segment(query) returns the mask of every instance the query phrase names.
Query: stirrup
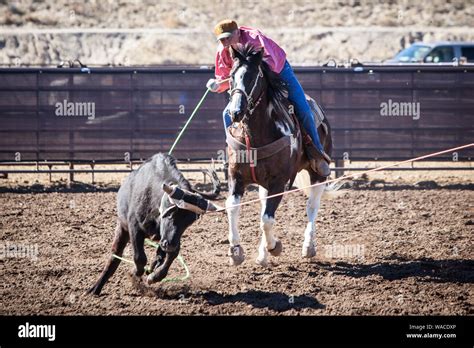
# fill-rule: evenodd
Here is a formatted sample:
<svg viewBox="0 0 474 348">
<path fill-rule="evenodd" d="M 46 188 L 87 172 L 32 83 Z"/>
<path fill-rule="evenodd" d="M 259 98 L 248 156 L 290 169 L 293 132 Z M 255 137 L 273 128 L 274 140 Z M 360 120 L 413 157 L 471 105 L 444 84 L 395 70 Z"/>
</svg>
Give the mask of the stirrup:
<svg viewBox="0 0 474 348">
<path fill-rule="evenodd" d="M 329 165 L 331 161 L 331 160 L 330 156 L 323 150 L 322 151 L 318 150 L 312 141 L 310 142 L 305 143 L 305 148 L 307 153 L 310 160 L 313 159 L 323 158 Z"/>
</svg>

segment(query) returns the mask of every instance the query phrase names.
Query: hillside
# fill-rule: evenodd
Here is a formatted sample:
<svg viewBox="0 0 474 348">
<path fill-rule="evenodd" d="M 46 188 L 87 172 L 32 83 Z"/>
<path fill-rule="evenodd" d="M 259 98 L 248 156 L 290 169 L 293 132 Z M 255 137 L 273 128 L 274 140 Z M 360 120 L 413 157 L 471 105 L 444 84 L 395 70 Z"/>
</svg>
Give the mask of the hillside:
<svg viewBox="0 0 474 348">
<path fill-rule="evenodd" d="M 474 1 L 448 1 L 436 0 L 425 2 L 399 1 L 324 1 L 320 2 L 300 1 L 215 1 L 203 0 L 174 2 L 170 1 L 153 2 L 149 1 L 26 1 L 12 2 L 0 0 L 0 64 L 45 65 L 54 65 L 63 60 L 78 58 L 86 64 L 140 65 L 145 64 L 213 64 L 216 45 L 211 29 L 218 20 L 228 17 L 236 19 L 239 24 L 260 28 L 283 47 L 294 65 L 312 65 L 324 62 L 331 57 L 343 62 L 353 57 L 363 61 L 379 61 L 390 57 L 413 41 L 462 40 L 474 41 L 474 30 L 471 25 L 474 14 Z"/>
</svg>

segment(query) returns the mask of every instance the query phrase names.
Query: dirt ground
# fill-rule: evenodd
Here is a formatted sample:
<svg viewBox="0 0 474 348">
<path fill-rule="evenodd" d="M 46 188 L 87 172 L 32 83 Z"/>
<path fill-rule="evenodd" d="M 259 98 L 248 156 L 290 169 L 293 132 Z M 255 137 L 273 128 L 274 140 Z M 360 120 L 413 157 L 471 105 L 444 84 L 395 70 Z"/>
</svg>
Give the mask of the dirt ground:
<svg viewBox="0 0 474 348">
<path fill-rule="evenodd" d="M 0 314 L 91 315 L 189 315 L 326 315 L 473 314 L 473 296 L 474 268 L 473 253 L 474 199 L 472 173 L 463 178 L 455 177 L 440 184 L 436 181 L 406 182 L 371 180 L 358 180 L 336 192 L 325 194 L 317 221 L 317 256 L 310 260 L 301 258 L 306 202 L 303 193 L 285 197 L 277 213 L 276 236 L 282 241 L 284 250 L 280 257 L 271 257 L 272 267 L 264 269 L 255 264 L 259 240 L 258 205 L 243 206 L 241 217 L 241 239 L 247 258 L 240 267 L 229 266 L 227 258 L 227 218 L 221 214 L 204 216 L 186 231 L 182 241 L 182 255 L 191 273 L 190 279 L 184 282 L 160 284 L 145 288 L 134 284 L 128 275 L 132 266 L 123 262 L 99 298 L 82 295 L 96 281 L 109 255 L 115 222 L 116 186 L 99 185 L 89 193 L 87 184 L 44 191 L 1 183 L 0 204 L 0 242 L 3 246 L 37 246 L 37 253 L 25 258 L 20 255 L 3 254 L 0 258 L 0 272 L 2 280 Z M 176 261 L 171 268 L 170 276 L 184 275 L 184 271 Z M 258 198 L 254 189 L 247 192 L 245 199 Z M 125 253 L 130 258 L 130 246 Z M 147 249 L 151 258 L 153 249 Z"/>
</svg>

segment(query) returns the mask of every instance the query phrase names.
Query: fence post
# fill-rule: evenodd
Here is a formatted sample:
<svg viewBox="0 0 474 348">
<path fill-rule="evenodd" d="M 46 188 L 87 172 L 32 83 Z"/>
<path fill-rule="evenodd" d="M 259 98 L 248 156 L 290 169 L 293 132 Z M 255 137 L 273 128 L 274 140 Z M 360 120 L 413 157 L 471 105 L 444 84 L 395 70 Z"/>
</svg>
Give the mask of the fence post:
<svg viewBox="0 0 474 348">
<path fill-rule="evenodd" d="M 52 180 L 52 172 L 51 172 L 53 165 L 51 164 L 46 165 L 48 166 L 49 170 L 49 181 L 51 184 Z"/>
<path fill-rule="evenodd" d="M 75 182 L 74 181 L 74 174 L 75 173 L 71 172 L 69 174 L 69 183 Z M 69 162 L 69 170 L 74 170 L 74 164 L 71 162 Z"/>
<path fill-rule="evenodd" d="M 94 169 L 95 165 L 95 160 L 93 160 L 92 163 L 90 163 L 91 168 L 92 172 L 92 185 L 96 184 L 95 183 Z"/>
<path fill-rule="evenodd" d="M 342 159 L 336 159 L 335 166 L 343 168 L 344 166 L 344 160 Z M 344 175 L 344 171 L 342 170 L 336 170 L 336 178 L 338 178 Z"/>
</svg>

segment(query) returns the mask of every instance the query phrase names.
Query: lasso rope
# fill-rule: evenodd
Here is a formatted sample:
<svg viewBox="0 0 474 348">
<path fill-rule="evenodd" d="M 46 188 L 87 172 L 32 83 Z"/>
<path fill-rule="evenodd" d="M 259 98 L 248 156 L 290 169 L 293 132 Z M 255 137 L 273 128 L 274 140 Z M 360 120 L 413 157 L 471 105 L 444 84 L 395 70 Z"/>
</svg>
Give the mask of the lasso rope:
<svg viewBox="0 0 474 348">
<path fill-rule="evenodd" d="M 329 183 L 334 183 L 339 182 L 346 179 L 353 178 L 369 173 L 383 170 L 392 167 L 397 166 L 401 164 L 413 162 L 432 157 L 442 154 L 459 150 L 474 146 L 474 143 L 473 143 L 437 152 L 402 161 L 396 163 L 375 168 L 362 172 L 346 175 L 339 178 L 329 180 L 300 188 L 295 189 L 286 191 L 268 196 L 264 198 L 259 198 L 236 204 L 214 211 L 211 211 L 206 214 L 209 214 L 221 212 L 224 212 L 229 209 L 235 208 L 241 206 L 250 204 L 276 197 L 305 190 L 316 186 L 325 185 Z"/>
<path fill-rule="evenodd" d="M 185 271 L 185 275 L 181 277 L 171 277 L 161 280 L 161 282 L 178 282 L 187 280 L 190 276 L 190 273 L 188 268 L 181 255 L 178 255 L 178 259 Z M 148 239 L 145 239 L 145 244 L 146 244 L 155 248 L 156 249 L 158 249 L 160 243 L 156 243 Z M 115 258 L 128 263 L 133 264 L 135 263 L 131 260 L 119 256 L 115 254 L 111 255 Z M 149 266 L 145 266 L 145 270 L 150 273 L 153 271 Z"/>
<path fill-rule="evenodd" d="M 201 106 L 203 102 L 211 89 L 207 88 L 206 91 L 198 103 L 190 116 L 180 132 L 174 142 L 171 148 L 167 154 L 171 155 L 175 147 L 181 138 L 181 137 L 197 111 Z M 179 277 L 166 278 L 160 281 L 162 282 L 176 282 L 188 280 L 190 276 L 190 272 L 184 260 L 179 253 L 177 257 L 183 267 L 186 273 L 183 277 Z M 156 243 L 146 238 L 144 243 L 157 249 L 159 247 L 159 243 Z M 112 254 L 113 257 L 127 263 L 134 264 L 133 261 L 117 255 L 116 254 Z M 151 273 L 152 271 L 149 266 L 146 266 L 145 269 L 147 272 Z M 225 82 L 226 80 L 220 81 Z"/>
<path fill-rule="evenodd" d="M 179 141 L 182 135 L 186 129 L 192 119 L 203 102 L 210 90 L 211 89 L 206 89 L 206 91 L 198 103 L 191 115 L 185 124 L 175 140 L 171 148 L 168 153 L 170 155 L 171 155 L 175 147 Z"/>
<path fill-rule="evenodd" d="M 201 106 L 206 97 L 211 90 L 207 87 L 206 91 L 202 97 L 193 111 L 191 115 L 181 130 L 168 153 L 170 155 L 171 155 L 175 147 L 179 141 L 181 137 L 198 110 Z M 231 78 L 226 78 L 228 79 L 220 80 L 219 83 L 223 83 L 229 81 L 230 79 Z"/>
</svg>

